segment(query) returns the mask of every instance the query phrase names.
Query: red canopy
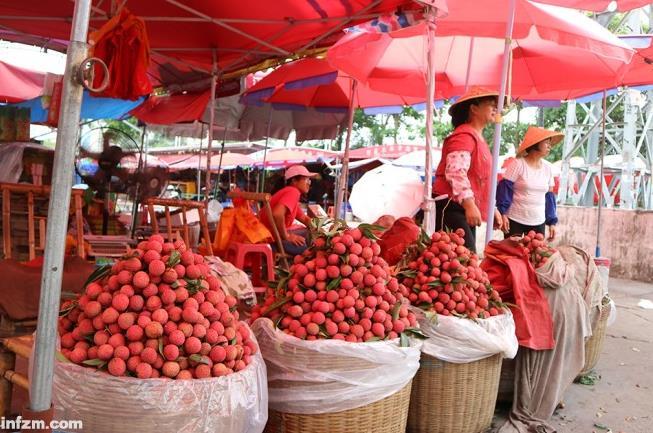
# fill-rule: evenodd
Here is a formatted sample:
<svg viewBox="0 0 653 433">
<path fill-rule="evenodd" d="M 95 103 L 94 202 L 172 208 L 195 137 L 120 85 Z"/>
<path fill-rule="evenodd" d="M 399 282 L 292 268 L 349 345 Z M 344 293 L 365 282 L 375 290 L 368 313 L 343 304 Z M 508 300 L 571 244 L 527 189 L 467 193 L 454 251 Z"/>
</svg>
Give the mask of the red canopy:
<svg viewBox="0 0 653 433">
<path fill-rule="evenodd" d="M 276 69 L 261 80 L 243 95 L 244 100 L 261 99 L 280 109 L 300 107 L 313 107 L 346 112 L 350 106 L 351 78 L 333 67 L 324 59 L 306 58 L 297 61 L 285 64 Z M 359 108 L 365 108 L 412 105 L 424 102 L 426 96 L 415 97 L 405 96 L 373 90 L 365 85 L 358 85 L 354 97 L 354 107 Z"/>
<path fill-rule="evenodd" d="M 516 14 L 518 18 L 513 45 L 513 64 L 510 82 L 512 95 L 535 100 L 540 93 L 557 91 L 560 98 L 565 99 L 569 92 L 581 88 L 592 88 L 598 85 L 608 87 L 616 85 L 622 77 L 633 54 L 633 50 L 606 29 L 579 12 L 543 5 L 536 5 L 525 0 L 517 2 Z M 480 19 L 486 20 L 491 28 L 498 22 L 492 12 L 508 2 L 487 3 L 487 16 L 481 13 L 484 3 L 480 3 L 473 11 L 460 7 L 460 3 L 451 4 L 450 15 L 439 22 L 435 39 L 436 99 L 462 95 L 467 84 L 498 89 L 500 81 L 505 40 L 499 38 L 500 32 L 494 35 L 478 29 Z M 390 33 L 361 33 L 348 35 L 328 50 L 328 57 L 331 64 L 377 90 L 385 92 L 401 91 L 405 95 L 418 96 L 426 94 L 427 46 L 428 42 L 426 25 L 420 24 Z M 530 25 L 538 30 L 528 32 Z"/>
<path fill-rule="evenodd" d="M 199 93 L 191 93 L 157 97 L 155 96 L 151 97 L 145 102 L 131 112 L 132 115 L 145 123 L 160 125 L 168 125 L 183 122 L 192 122 L 201 118 L 206 108 L 210 98 L 210 90 Z"/>
<path fill-rule="evenodd" d="M 607 10 L 610 4 L 614 2 L 616 5 L 618 11 L 623 12 L 642 7 L 651 4 L 651 0 L 534 0 L 534 1 L 563 7 L 600 12 Z"/>
<path fill-rule="evenodd" d="M 339 37 L 342 28 L 367 21 L 381 14 L 391 12 L 398 8 L 419 8 L 419 4 L 409 0 L 273 1 L 249 0 L 214 0 L 153 0 L 127 2 L 130 11 L 145 21 L 150 44 L 155 78 L 166 83 L 185 83 L 206 77 L 211 71 L 214 49 L 218 68 L 223 73 L 233 72 L 269 59 L 286 59 L 293 53 L 330 45 Z M 29 1 L 21 0 L 7 0 L 0 3 L 0 26 L 3 38 L 20 42 L 34 42 L 32 35 L 42 36 L 44 46 L 61 49 L 61 43 L 49 44 L 50 39 L 65 40 L 69 38 L 74 2 L 66 0 Z M 107 21 L 112 1 L 94 1 L 90 20 L 91 28 L 98 28 Z"/>
<path fill-rule="evenodd" d="M 0 61 L 0 102 L 8 103 L 19 102 L 41 96 L 43 89 L 45 73 L 22 68 Z"/>
</svg>

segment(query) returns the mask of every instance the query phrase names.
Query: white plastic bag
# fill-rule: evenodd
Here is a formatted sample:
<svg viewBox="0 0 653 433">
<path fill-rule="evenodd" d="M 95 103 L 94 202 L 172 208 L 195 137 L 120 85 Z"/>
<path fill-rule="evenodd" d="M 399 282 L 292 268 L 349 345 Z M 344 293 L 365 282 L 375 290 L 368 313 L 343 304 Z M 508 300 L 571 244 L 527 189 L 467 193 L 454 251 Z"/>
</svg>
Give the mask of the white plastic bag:
<svg viewBox="0 0 653 433">
<path fill-rule="evenodd" d="M 515 324 L 512 314 L 509 309 L 504 309 L 504 314 L 474 321 L 469 319 L 452 316 L 437 315 L 437 321 L 431 319 L 421 310 L 415 307 L 410 308 L 416 315 L 422 332 L 429 337 L 423 343 L 422 352 L 444 361 L 455 363 L 469 363 L 500 353 L 506 358 L 514 358 L 518 349 L 518 343 L 515 332 Z"/>
<path fill-rule="evenodd" d="M 256 294 L 250 279 L 247 274 L 230 263 L 222 260 L 216 256 L 205 256 L 205 261 L 213 272 L 213 274 L 217 276 L 221 283 L 224 292 L 233 296 L 249 305 L 256 304 Z"/>
<path fill-rule="evenodd" d="M 277 329 L 269 319 L 257 319 L 251 327 L 258 339 L 268 372 L 269 404 L 271 409 L 287 413 L 316 414 L 337 412 L 364 406 L 383 399 L 401 390 L 412 380 L 419 367 L 420 350 L 417 344 L 404 348 L 400 347 L 397 340 L 366 343 L 354 343 L 337 340 L 325 340 L 307 341 L 288 335 Z"/>
<path fill-rule="evenodd" d="M 53 396 L 55 411 L 55 419 L 83 420 L 83 431 L 97 433 L 122 433 L 126 432 L 153 433 L 262 433 L 267 421 L 267 390 L 266 367 L 259 351 L 252 358 L 252 362 L 245 369 L 227 376 L 216 378 L 184 380 L 158 379 L 117 378 L 91 368 L 87 368 L 71 363 L 57 362 L 54 373 Z"/>
</svg>

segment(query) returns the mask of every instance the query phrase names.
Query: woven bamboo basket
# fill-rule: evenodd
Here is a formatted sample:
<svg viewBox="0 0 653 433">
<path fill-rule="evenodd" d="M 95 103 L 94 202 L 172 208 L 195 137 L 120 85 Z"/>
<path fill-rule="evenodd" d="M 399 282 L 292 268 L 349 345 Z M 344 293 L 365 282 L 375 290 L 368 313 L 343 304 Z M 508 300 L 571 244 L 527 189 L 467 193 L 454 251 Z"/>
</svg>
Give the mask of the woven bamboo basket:
<svg viewBox="0 0 653 433">
<path fill-rule="evenodd" d="M 604 342 L 606 331 L 608 318 L 609 318 L 611 306 L 610 306 L 609 302 L 603 304 L 597 320 L 593 323 L 592 335 L 585 343 L 585 364 L 579 376 L 587 375 L 597 364 Z"/>
<path fill-rule="evenodd" d="M 501 368 L 497 399 L 498 402 L 513 402 L 516 364 L 516 359 L 504 359 Z"/>
<path fill-rule="evenodd" d="M 333 413 L 317 414 L 304 414 L 284 413 L 269 409 L 268 422 L 263 433 L 350 433 L 354 431 L 358 433 L 405 433 L 411 393 L 411 383 L 409 382 L 404 388 L 394 394 L 374 403 L 358 408 Z"/>
<path fill-rule="evenodd" d="M 495 409 L 502 361 L 502 355 L 498 354 L 475 362 L 460 364 L 446 362 L 422 353 L 419 370 L 413 381 L 407 433 L 478 433 L 490 427 Z"/>
</svg>

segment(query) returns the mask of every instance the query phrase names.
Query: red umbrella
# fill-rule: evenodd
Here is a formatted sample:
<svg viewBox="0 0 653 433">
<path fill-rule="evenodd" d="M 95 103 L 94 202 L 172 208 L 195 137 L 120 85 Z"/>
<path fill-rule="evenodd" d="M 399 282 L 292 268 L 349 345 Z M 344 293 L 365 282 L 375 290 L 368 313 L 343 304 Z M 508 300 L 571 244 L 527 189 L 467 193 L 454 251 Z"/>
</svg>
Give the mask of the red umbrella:
<svg viewBox="0 0 653 433">
<path fill-rule="evenodd" d="M 639 8 L 651 4 L 650 0 L 532 0 L 543 3 L 570 8 L 598 12 L 602 12 L 608 9 L 611 3 L 615 3 L 618 11 L 623 12 Z"/>
<path fill-rule="evenodd" d="M 499 88 L 499 110 L 502 110 L 509 72 L 509 56 L 526 59 L 543 51 L 547 43 L 553 43 L 558 46 L 586 50 L 604 57 L 606 61 L 615 57 L 624 64 L 631 60 L 632 51 L 599 25 L 580 13 L 552 6 L 532 3 L 527 0 L 517 0 L 486 2 L 472 2 L 468 0 L 462 0 L 449 5 L 449 15 L 435 23 L 432 18 L 428 19 L 429 24 L 385 34 L 365 34 L 346 37 L 329 50 L 328 59 L 335 66 L 376 89 L 388 91 L 393 88 L 405 94 L 415 95 L 424 94 L 432 96 L 434 80 L 438 70 L 437 36 L 470 36 L 475 41 L 480 38 L 504 38 L 503 54 L 499 51 L 493 56 L 486 52 L 484 47 L 469 54 L 455 72 L 463 77 L 463 91 L 468 82 L 477 85 L 482 83 L 471 81 L 474 56 L 479 50 L 488 63 L 481 66 L 485 75 L 495 73 L 496 81 L 487 87 Z M 489 186 L 488 215 L 492 215 L 494 205 L 499 144 L 501 135 L 501 121 L 495 124 L 495 138 L 493 148 L 493 171 L 492 182 Z M 411 51 L 394 50 L 394 56 L 386 53 L 394 40 L 403 38 L 423 39 L 419 49 Z M 535 30 L 541 42 L 530 51 L 521 48 L 516 53 L 512 41 L 522 41 L 530 37 Z M 430 121 L 427 116 L 427 148 L 426 177 L 430 178 L 430 161 L 428 157 L 430 135 L 429 131 Z M 547 91 L 563 89 L 568 86 L 566 79 L 557 84 L 548 81 Z M 452 76 L 440 81 L 440 88 L 447 84 L 451 93 L 456 86 Z M 425 185 L 425 199 L 428 204 L 425 218 L 431 211 L 429 184 Z M 491 239 L 492 221 L 488 221 L 486 240 Z M 549 59 L 558 61 L 560 57 L 549 51 Z M 453 62 L 458 59 L 459 51 L 448 59 Z M 447 67 L 447 63 L 440 65 L 441 71 Z M 549 64 L 543 63 L 543 69 L 548 70 Z M 611 78 L 614 73 L 609 73 L 603 78 Z"/>
<path fill-rule="evenodd" d="M 243 102 L 248 103 L 257 103 L 262 101 L 273 104 L 277 109 L 302 109 L 306 107 L 313 107 L 325 111 L 346 112 L 352 103 L 351 98 L 352 79 L 346 74 L 339 72 L 324 59 L 312 58 L 305 58 L 281 66 L 265 77 L 243 95 Z M 353 106 L 357 108 L 369 108 L 412 105 L 424 102 L 424 94 L 412 97 L 399 95 L 395 93 L 380 92 L 363 85 L 358 85 L 354 94 Z"/>
<path fill-rule="evenodd" d="M 523 0 L 520 4 L 539 12 L 538 32 L 531 32 L 513 40 L 510 86 L 512 96 L 537 99 L 538 93 L 547 93 L 552 98 L 565 99 L 580 88 L 593 89 L 599 86 L 616 86 L 626 71 L 633 52 L 629 46 L 597 23 L 577 12 L 553 7 L 529 5 Z M 327 52 L 330 63 L 374 88 L 383 91 L 399 91 L 408 95 L 424 95 L 426 91 L 426 24 L 422 24 L 391 33 L 360 33 L 345 37 Z M 504 40 L 494 37 L 462 36 L 436 36 L 435 40 L 436 72 L 436 98 L 449 98 L 463 94 L 468 83 L 494 89 L 499 88 L 504 47 Z M 455 8 L 447 18 L 442 20 L 435 31 L 437 35 L 449 19 L 457 20 Z M 473 34 L 476 23 L 469 23 L 470 29 L 460 26 L 457 31 Z M 555 24 L 556 28 L 547 33 L 544 20 Z"/>
<path fill-rule="evenodd" d="M 22 68 L 0 61 L 0 102 L 8 103 L 19 102 L 40 96 L 43 92 L 43 88 L 45 75 L 44 73 Z"/>
</svg>

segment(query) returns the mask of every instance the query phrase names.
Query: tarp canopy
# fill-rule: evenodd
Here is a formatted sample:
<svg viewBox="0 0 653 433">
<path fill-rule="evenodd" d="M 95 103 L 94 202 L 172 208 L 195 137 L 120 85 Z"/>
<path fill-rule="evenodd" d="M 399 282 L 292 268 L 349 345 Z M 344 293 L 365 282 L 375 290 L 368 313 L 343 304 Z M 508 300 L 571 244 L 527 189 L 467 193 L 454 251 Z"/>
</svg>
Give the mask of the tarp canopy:
<svg viewBox="0 0 653 433">
<path fill-rule="evenodd" d="M 311 108 L 300 111 L 275 110 L 268 106 L 250 106 L 246 107 L 239 102 L 239 95 L 216 99 L 214 131 L 213 139 L 240 140 L 257 140 L 267 137 L 286 140 L 294 129 L 298 141 L 321 139 L 334 139 L 345 119 L 345 113 L 323 113 Z M 131 113 L 146 124 L 167 125 L 198 121 L 208 124 L 210 112 L 208 105 L 210 91 L 199 93 L 190 93 L 151 98 Z M 202 135 L 208 127 L 194 124 L 189 132 Z"/>
<path fill-rule="evenodd" d="M 131 12 L 145 21 L 151 49 L 152 61 L 151 74 L 155 81 L 167 85 L 180 84 L 204 80 L 207 87 L 214 56 L 217 61 L 217 68 L 223 75 L 235 72 L 242 76 L 242 69 L 269 60 L 285 60 L 294 53 L 329 46 L 341 36 L 340 29 L 367 21 L 381 14 L 392 12 L 398 8 L 421 8 L 421 4 L 408 0 L 276 1 L 244 0 L 239 1 L 225 0 L 211 1 L 199 0 L 124 1 Z M 30 1 L 18 0 L 7 0 L 0 3 L 0 37 L 12 41 L 36 44 L 48 48 L 63 50 L 70 35 L 74 3 L 69 0 Z M 113 1 L 94 0 L 90 20 L 91 29 L 98 28 L 108 20 Z"/>
<path fill-rule="evenodd" d="M 286 167 L 295 164 L 311 163 L 336 159 L 340 156 L 338 152 L 329 151 L 315 148 L 301 147 L 285 147 L 283 148 L 273 148 L 267 150 L 267 156 L 265 151 L 259 151 L 250 155 L 255 161 L 255 166 L 261 166 L 265 163 L 265 167 Z"/>
<path fill-rule="evenodd" d="M 81 111 L 81 118 L 87 120 L 112 119 L 120 119 L 128 117 L 129 112 L 142 103 L 145 98 L 141 98 L 135 101 L 131 101 L 109 98 L 101 98 L 93 97 L 85 90 L 83 97 Z M 45 123 L 48 119 L 48 109 L 44 107 L 44 101 L 42 97 L 37 97 L 14 105 L 20 107 L 28 107 L 31 111 L 31 123 Z"/>
<path fill-rule="evenodd" d="M 424 151 L 424 145 L 406 144 L 389 144 L 387 145 L 381 145 L 365 147 L 350 150 L 349 156 L 350 160 L 359 159 L 380 158 L 389 160 L 398 158 L 408 153 L 421 150 Z"/>
<path fill-rule="evenodd" d="M 9 103 L 18 102 L 37 97 L 43 93 L 43 89 L 45 73 L 23 68 L 0 61 L 0 102 Z"/>
<path fill-rule="evenodd" d="M 532 0 L 537 2 L 570 8 L 593 11 L 594 12 L 602 12 L 607 10 L 613 3 L 618 11 L 623 12 L 643 7 L 651 4 L 650 0 Z"/>
</svg>

